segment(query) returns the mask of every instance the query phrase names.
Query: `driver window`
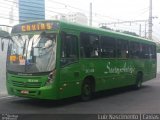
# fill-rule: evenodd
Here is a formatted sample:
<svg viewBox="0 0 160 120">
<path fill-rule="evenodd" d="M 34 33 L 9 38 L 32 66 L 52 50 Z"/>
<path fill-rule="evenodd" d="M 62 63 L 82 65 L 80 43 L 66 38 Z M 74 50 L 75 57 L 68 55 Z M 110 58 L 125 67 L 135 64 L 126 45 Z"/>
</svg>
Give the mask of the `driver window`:
<svg viewBox="0 0 160 120">
<path fill-rule="evenodd" d="M 67 64 L 70 64 L 76 61 L 77 61 L 78 57 L 78 40 L 77 36 L 71 34 L 67 34 L 63 32 L 62 35 L 61 51 L 61 65 L 63 66 Z"/>
</svg>

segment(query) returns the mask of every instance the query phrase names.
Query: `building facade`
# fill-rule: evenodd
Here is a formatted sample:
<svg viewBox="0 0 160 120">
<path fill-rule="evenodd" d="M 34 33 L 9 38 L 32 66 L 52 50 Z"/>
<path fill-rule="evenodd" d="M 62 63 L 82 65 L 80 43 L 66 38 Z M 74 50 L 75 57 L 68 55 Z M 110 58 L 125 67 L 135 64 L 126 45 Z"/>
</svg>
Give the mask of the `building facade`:
<svg viewBox="0 0 160 120">
<path fill-rule="evenodd" d="M 57 20 L 64 20 L 70 22 L 81 24 L 86 25 L 88 24 L 88 20 L 86 16 L 85 15 L 85 14 L 78 12 L 74 12 L 76 13 L 61 14 L 58 14 L 52 17 L 52 19 Z"/>
<path fill-rule="evenodd" d="M 19 0 L 19 21 L 22 22 L 28 21 L 31 20 L 40 20 L 45 19 L 45 0 Z"/>
<path fill-rule="evenodd" d="M 66 18 L 67 18 L 68 21 L 81 24 L 87 25 L 88 24 L 88 20 L 86 15 L 82 13 L 78 12 L 74 12 L 76 13 L 69 13 Z"/>
<path fill-rule="evenodd" d="M 58 14 L 51 17 L 51 18 L 55 20 L 66 20 L 66 14 L 59 14 L 61 15 Z"/>
</svg>

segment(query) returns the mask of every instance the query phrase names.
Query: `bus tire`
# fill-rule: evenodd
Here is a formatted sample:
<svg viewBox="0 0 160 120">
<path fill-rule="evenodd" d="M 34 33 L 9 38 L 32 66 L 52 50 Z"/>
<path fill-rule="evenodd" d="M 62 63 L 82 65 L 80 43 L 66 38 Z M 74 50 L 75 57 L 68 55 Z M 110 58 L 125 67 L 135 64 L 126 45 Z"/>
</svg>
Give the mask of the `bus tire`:
<svg viewBox="0 0 160 120">
<path fill-rule="evenodd" d="M 85 79 L 82 85 L 81 92 L 81 97 L 82 101 L 88 101 L 92 98 L 93 94 L 93 88 L 94 88 L 92 80 L 88 79 Z"/>
<path fill-rule="evenodd" d="M 142 87 L 143 75 L 141 72 L 138 72 L 136 78 L 136 83 L 134 88 L 137 90 L 141 88 Z"/>
</svg>

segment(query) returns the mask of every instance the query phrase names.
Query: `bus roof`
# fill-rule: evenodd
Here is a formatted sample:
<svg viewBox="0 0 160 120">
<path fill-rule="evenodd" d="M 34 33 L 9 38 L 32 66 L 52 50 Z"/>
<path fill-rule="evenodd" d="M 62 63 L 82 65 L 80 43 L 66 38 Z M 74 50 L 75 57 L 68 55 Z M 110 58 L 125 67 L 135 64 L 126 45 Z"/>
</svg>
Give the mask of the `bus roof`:
<svg viewBox="0 0 160 120">
<path fill-rule="evenodd" d="M 63 21 L 59 21 L 61 25 L 61 28 L 70 28 L 75 29 L 86 32 L 91 33 L 95 33 L 95 34 L 97 33 L 101 35 L 113 37 L 119 39 L 126 39 L 134 41 L 143 42 L 152 44 L 156 44 L 156 43 L 148 39 L 147 39 L 140 37 L 127 34 L 119 32 L 108 30 L 102 28 L 98 28 L 94 27 L 86 26 L 80 24 L 74 23 Z"/>
<path fill-rule="evenodd" d="M 43 31 L 54 31 L 58 32 L 60 30 L 65 28 L 75 30 L 86 32 L 94 34 L 98 33 L 99 34 L 103 36 L 108 36 L 113 37 L 117 39 L 124 39 L 133 41 L 144 42 L 150 44 L 155 44 L 154 42 L 148 39 L 147 39 L 140 37 L 127 34 L 119 32 L 117 32 L 100 28 L 92 27 L 79 24 L 75 23 L 67 22 L 69 21 L 55 20 L 38 20 L 36 21 L 32 21 L 23 23 L 16 25 L 12 28 L 12 30 L 11 34 L 24 33 L 28 32 L 28 33 L 32 32 Z"/>
</svg>

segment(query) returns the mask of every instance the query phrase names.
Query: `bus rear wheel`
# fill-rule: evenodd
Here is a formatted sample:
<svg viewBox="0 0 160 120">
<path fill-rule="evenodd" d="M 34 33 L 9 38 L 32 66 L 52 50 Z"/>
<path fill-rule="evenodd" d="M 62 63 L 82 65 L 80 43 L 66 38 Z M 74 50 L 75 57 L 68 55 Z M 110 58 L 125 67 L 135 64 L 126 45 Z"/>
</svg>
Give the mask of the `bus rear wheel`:
<svg viewBox="0 0 160 120">
<path fill-rule="evenodd" d="M 142 83 L 143 77 L 142 73 L 138 72 L 140 73 L 137 73 L 136 81 L 135 88 L 136 89 L 138 90 L 139 89 L 142 87 Z"/>
<path fill-rule="evenodd" d="M 87 79 L 83 82 L 81 92 L 81 97 L 82 101 L 87 101 L 91 99 L 93 94 L 93 85 L 91 81 Z"/>
</svg>

